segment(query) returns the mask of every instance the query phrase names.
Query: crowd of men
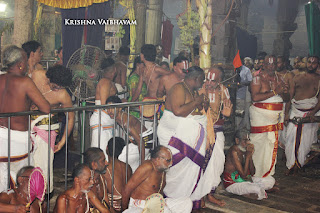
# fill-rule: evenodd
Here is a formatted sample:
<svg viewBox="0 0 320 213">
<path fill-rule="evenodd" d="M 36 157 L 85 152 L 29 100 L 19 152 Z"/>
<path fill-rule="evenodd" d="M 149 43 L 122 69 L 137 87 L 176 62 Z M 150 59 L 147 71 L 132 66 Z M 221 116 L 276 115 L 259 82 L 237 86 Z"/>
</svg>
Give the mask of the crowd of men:
<svg viewBox="0 0 320 213">
<path fill-rule="evenodd" d="M 91 137 L 91 147 L 84 152 L 84 164 L 79 164 L 73 169 L 73 186 L 61 194 L 57 199 L 54 212 L 176 212 L 186 213 L 205 207 L 205 200 L 224 207 L 225 202 L 216 198 L 214 194 L 222 178 L 226 191 L 239 195 L 252 195 L 259 200 L 267 198 L 267 192 L 279 190 L 274 176 L 278 146 L 284 147 L 287 160 L 288 174 L 294 174 L 304 165 L 312 144 L 317 141 L 318 124 L 312 122 L 320 107 L 319 96 L 320 76 L 317 72 L 319 65 L 319 57 L 311 56 L 305 59 L 295 58 L 294 70 L 289 70 L 287 60 L 283 56 L 261 55 L 254 62 L 249 58 L 244 58 L 244 65 L 237 69 L 238 77 L 236 101 L 232 105 L 228 88 L 223 85 L 224 69 L 220 66 L 212 66 L 205 74 L 196 61 L 192 64 L 183 52 L 173 60 L 172 70 L 164 62 L 162 67 L 156 63 L 157 54 L 155 45 L 147 44 L 142 46 L 140 55 L 136 59 L 132 70 L 127 77 L 127 64 L 130 53 L 129 47 L 120 47 L 117 59 L 107 58 L 101 62 L 102 75 L 96 87 L 95 105 L 103 105 L 134 101 L 155 100 L 160 99 L 165 101 L 158 127 L 139 121 L 141 111 L 110 108 L 101 111 L 95 110 L 90 117 Z M 39 212 L 47 207 L 44 203 L 33 203 L 28 207 L 27 183 L 23 178 L 28 178 L 33 167 L 27 167 L 29 152 L 31 165 L 42 169 L 46 179 L 51 183 L 47 192 L 53 193 L 53 165 L 54 153 L 61 149 L 72 132 L 74 121 L 74 112 L 69 112 L 65 127 L 59 127 L 55 114 L 49 119 L 48 115 L 31 116 L 31 125 L 26 116 L 12 117 L 9 122 L 7 118 L 0 118 L 0 140 L 1 144 L 0 157 L 0 177 L 0 212 Z M 72 107 L 72 100 L 66 89 L 72 81 L 71 71 L 63 66 L 62 48 L 59 52 L 59 62 L 45 71 L 40 64 L 42 53 L 41 45 L 35 41 L 28 41 L 20 47 L 11 46 L 3 51 L 3 68 L 4 74 L 0 75 L 0 113 L 8 113 L 35 110 L 48 114 L 50 109 Z M 235 144 L 229 150 L 226 156 L 224 152 L 225 142 L 223 131 L 225 118 L 232 115 L 233 106 L 242 116 L 236 118 Z M 114 122 L 128 133 L 130 142 L 127 146 L 114 127 Z M 296 117 L 310 117 L 311 123 L 299 124 L 291 122 Z M 8 181 L 8 132 L 10 132 L 10 177 Z M 31 136 L 32 146 L 28 148 L 28 129 L 30 124 L 32 132 Z M 159 144 L 154 144 L 153 131 L 156 127 Z M 127 90 L 129 97 L 117 94 Z M 49 167 L 46 160 L 50 151 Z M 52 173 L 47 178 L 48 168 Z M 7 189 L 9 181 L 12 189 Z M 51 132 L 48 138 L 49 124 Z M 60 129 L 60 138 L 56 133 Z"/>
</svg>

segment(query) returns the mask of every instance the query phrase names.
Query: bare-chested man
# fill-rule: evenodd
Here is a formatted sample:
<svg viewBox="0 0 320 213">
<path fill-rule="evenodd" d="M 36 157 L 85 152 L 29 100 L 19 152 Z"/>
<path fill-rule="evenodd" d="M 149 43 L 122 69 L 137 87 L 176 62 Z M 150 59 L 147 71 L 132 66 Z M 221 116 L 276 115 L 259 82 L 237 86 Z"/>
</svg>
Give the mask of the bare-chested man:
<svg viewBox="0 0 320 213">
<path fill-rule="evenodd" d="M 215 175 L 212 175 L 212 188 L 211 193 L 208 194 L 207 197 L 209 201 L 216 204 L 220 206 L 224 206 L 225 202 L 214 197 L 214 193 L 219 184 L 221 180 L 220 177 L 223 171 L 225 157 L 224 152 L 224 146 L 225 138 L 223 133 L 224 117 L 230 117 L 232 110 L 232 104 L 230 100 L 230 95 L 228 89 L 221 82 L 224 77 L 224 72 L 223 68 L 219 67 L 211 67 L 206 76 L 206 81 L 203 87 L 199 92 L 201 94 L 205 94 L 208 99 L 210 103 L 209 108 L 206 114 L 208 119 L 207 126 L 207 135 L 213 135 L 208 138 L 215 138 L 215 141 L 207 141 L 206 154 L 208 156 L 215 158 Z M 203 201 L 202 207 L 204 207 L 204 203 Z"/>
<path fill-rule="evenodd" d="M 148 206 L 148 201 L 145 200 L 151 195 L 156 195 L 157 192 L 160 197 L 163 193 L 163 189 L 166 184 L 166 172 L 172 164 L 172 154 L 170 150 L 162 146 L 157 146 L 151 152 L 151 159 L 144 162 L 136 171 L 126 185 L 123 192 L 123 200 L 122 205 L 123 209 L 127 209 L 125 213 L 135 212 L 139 209 L 144 209 L 147 205 L 149 210 L 154 206 Z M 166 213 L 170 212 L 183 213 L 190 213 L 192 208 L 192 203 L 190 199 L 185 197 L 181 197 L 176 199 L 170 198 L 165 198 L 164 212 Z"/>
<path fill-rule="evenodd" d="M 139 164 L 140 148 L 141 122 L 137 118 L 132 115 L 129 115 L 129 138 L 131 143 L 128 146 L 129 151 L 128 162 L 134 172 L 138 168 Z M 153 129 L 148 129 L 142 124 L 142 138 L 143 144 L 141 148 L 141 161 L 143 162 L 149 155 L 149 149 L 153 147 Z M 115 120 L 120 127 L 125 131 L 127 131 L 128 112 L 122 111 L 121 112 L 121 108 L 117 108 Z M 107 104 L 121 103 L 120 98 L 116 96 L 112 96 L 107 99 Z M 115 114 L 114 108 L 107 108 L 107 112 L 111 119 L 112 124 Z M 126 162 L 126 146 L 119 157 L 119 161 Z"/>
<path fill-rule="evenodd" d="M 250 108 L 251 133 L 250 137 L 251 141 L 255 148 L 255 151 L 253 155 L 253 160 L 256 170 L 255 177 L 272 177 L 275 171 L 274 170 L 276 162 L 276 157 L 278 144 L 279 130 L 283 130 L 283 102 L 289 100 L 288 85 L 280 79 L 280 77 L 275 74 L 276 66 L 277 62 L 275 56 L 266 56 L 263 69 L 258 76 L 254 77 L 251 83 L 251 91 L 253 103 Z"/>
<path fill-rule="evenodd" d="M 112 137 L 108 142 L 108 145 L 106 149 L 106 152 L 108 156 L 108 165 L 106 174 L 104 175 L 107 182 L 108 196 L 109 202 L 111 205 L 111 199 L 113 198 L 113 208 L 120 213 L 122 209 L 122 195 L 126 181 L 126 165 L 125 163 L 118 160 L 118 158 L 126 144 L 124 140 L 123 139 L 119 137 L 115 137 L 115 143 L 114 142 Z M 132 175 L 132 170 L 130 166 L 131 165 L 128 165 L 127 172 L 127 180 L 129 180 Z M 112 186 L 112 180 L 113 162 L 114 164 L 114 183 L 113 187 Z M 115 149 L 113 148 L 113 144 L 116 144 L 115 145 Z M 113 188 L 113 192 L 113 197 L 112 196 L 112 188 Z M 113 154 L 115 158 L 113 159 Z"/>
<path fill-rule="evenodd" d="M 268 178 L 264 178 L 252 177 L 255 173 L 255 168 L 253 163 L 252 156 L 254 152 L 254 146 L 250 143 L 249 132 L 245 129 L 241 129 L 236 131 L 235 136 L 235 143 L 229 150 L 226 156 L 226 161 L 225 165 L 223 182 L 226 190 L 228 192 L 239 195 L 247 195 L 254 194 L 256 199 L 260 200 L 268 197 L 267 196 L 265 190 L 271 189 L 275 182 L 274 178 L 270 177 Z"/>
<path fill-rule="evenodd" d="M 36 41 L 28 41 L 22 45 L 22 47 L 27 54 L 28 62 L 28 73 L 27 73 L 29 77 L 32 77 L 33 71 L 36 70 L 42 70 L 43 68 L 40 62 L 43 56 L 42 48 L 40 43 Z"/>
<path fill-rule="evenodd" d="M 72 176 L 74 181 L 72 187 L 61 194 L 57 199 L 56 204 L 54 208 L 54 213 L 85 213 L 90 211 L 89 206 L 91 202 L 101 213 L 111 213 L 108 209 L 103 206 L 95 194 L 90 190 L 93 186 L 94 182 L 93 179 L 93 175 L 89 167 L 83 164 L 79 164 L 74 168 Z"/>
<path fill-rule="evenodd" d="M 146 83 L 147 87 L 147 97 L 151 97 L 156 98 L 160 80 L 160 77 L 164 75 L 170 74 L 171 72 L 162 68 L 155 63 L 156 55 L 156 49 L 154 45 L 150 44 L 146 44 L 141 47 L 141 52 L 140 54 L 141 60 L 145 65 L 143 73 L 143 78 L 140 80 L 142 80 Z M 137 90 L 141 90 L 140 85 L 141 85 L 142 88 L 142 83 L 140 84 L 138 82 L 138 86 Z"/>
<path fill-rule="evenodd" d="M 3 65 L 6 69 L 7 73 L 0 76 L 0 113 L 11 113 L 25 111 L 29 111 L 32 102 L 38 106 L 39 110 L 45 113 L 50 113 L 50 106 L 32 80 L 25 75 L 27 71 L 27 55 L 22 49 L 15 46 L 10 46 L 3 51 Z M 0 177 L 0 191 L 6 190 L 8 185 L 7 172 L 7 161 L 6 159 L 8 155 L 8 128 L 11 128 L 10 135 L 11 147 L 10 162 L 11 160 L 10 169 L 10 173 L 13 180 L 15 180 L 18 170 L 24 166 L 26 166 L 28 162 L 28 140 L 28 116 L 18 116 L 10 118 L 10 127 L 8 123 L 8 118 L 0 118 L 0 142 L 1 146 L 0 153 L 0 158 L 5 159 L 1 162 Z"/>
<path fill-rule="evenodd" d="M 209 101 L 204 94 L 199 95 L 198 90 L 202 88 L 205 78 L 205 74 L 201 68 L 195 66 L 189 68 L 186 74 L 184 81 L 173 86 L 166 99 L 166 109 L 159 123 L 158 130 L 158 135 L 160 144 L 169 147 L 176 159 L 172 162 L 176 162 L 167 174 L 167 184 L 163 192 L 168 196 L 175 198 L 187 196 L 193 200 L 193 208 L 198 210 L 201 206 L 201 199 L 208 194 L 209 194 L 215 183 L 212 179 L 212 173 L 215 172 L 219 173 L 219 169 L 215 170 L 216 164 L 222 163 L 216 161 L 210 154 L 206 155 L 207 141 L 208 135 L 206 134 L 207 124 L 207 116 L 200 111 L 205 107 L 209 105 Z M 198 173 L 200 168 L 205 168 L 203 174 L 199 180 Z M 199 160 L 195 160 L 196 156 L 200 156 Z M 209 141 L 215 140 L 210 137 Z M 224 168 L 222 166 L 220 175 Z"/>
<path fill-rule="evenodd" d="M 174 85 L 177 83 L 182 82 L 185 76 L 184 70 L 187 70 L 188 68 L 188 59 L 182 56 L 179 56 L 175 58 L 173 62 L 173 72 L 168 75 L 165 75 L 160 78 L 159 86 L 158 88 L 157 97 L 161 98 L 169 92 L 169 91 L 172 87 Z"/>
<path fill-rule="evenodd" d="M 286 174 L 296 173 L 298 169 L 304 166 L 307 154 L 310 152 L 311 145 L 317 141 L 317 137 L 318 123 L 308 123 L 295 125 L 294 123 L 288 123 L 289 119 L 293 119 L 295 117 L 313 117 L 320 109 L 319 93 L 320 87 L 320 76 L 316 72 L 319 65 L 319 58 L 316 56 L 309 56 L 307 62 L 307 72 L 293 77 L 293 86 L 290 90 L 291 101 L 286 105 L 285 118 L 285 125 L 287 125 L 287 142 L 285 148 L 285 150 L 287 161 L 286 165 L 289 170 Z"/>
<path fill-rule="evenodd" d="M 27 166 L 20 169 L 17 174 L 17 187 L 8 191 L 0 193 L 0 212 L 11 213 L 23 213 L 27 212 L 34 213 L 46 212 L 46 205 L 44 201 L 41 206 L 41 204 L 39 200 L 34 200 L 36 201 L 31 204 L 31 206 L 27 208 L 27 203 L 29 203 L 28 194 L 28 186 L 29 178 L 33 168 L 35 167 L 31 166 Z"/>
<path fill-rule="evenodd" d="M 254 60 L 254 63 L 252 71 L 252 76 L 255 77 L 258 75 L 259 75 L 259 74 L 264 63 L 264 58 L 258 57 L 258 58 Z"/>
<path fill-rule="evenodd" d="M 34 82 L 42 94 L 50 104 L 51 108 L 68 108 L 73 106 L 71 98 L 66 89 L 72 83 L 72 74 L 70 70 L 61 65 L 56 65 L 48 69 L 48 71 L 42 70 L 34 70 L 31 78 Z M 34 141 L 35 145 L 34 153 L 33 157 L 34 161 L 34 166 L 39 167 L 42 169 L 47 180 L 48 168 L 47 156 L 48 152 L 48 138 L 42 135 L 48 135 L 48 128 L 49 122 L 48 115 L 31 115 L 32 123 L 32 131 L 36 133 Z M 68 134 L 65 126 L 65 130 L 60 130 L 64 132 L 60 140 L 55 144 L 57 133 L 55 131 L 59 129 L 58 116 L 56 113 L 51 119 L 51 137 L 50 141 L 52 149 L 51 148 L 50 163 L 51 164 L 50 171 L 50 192 L 53 192 L 53 165 L 54 153 L 58 152 L 64 145 L 66 141 L 66 137 L 70 135 L 72 131 L 74 123 L 74 112 L 68 112 Z M 38 108 L 32 107 L 33 111 Z"/>
<path fill-rule="evenodd" d="M 103 149 L 107 146 L 107 142 L 112 136 L 113 120 L 109 116 L 105 110 L 101 110 L 100 114 L 98 110 L 94 110 L 94 111 L 90 119 L 90 126 L 92 130 L 91 137 L 91 147 L 98 147 Z M 114 66 L 115 62 L 112 58 L 108 58 L 102 60 L 100 67 L 104 72 L 103 76 L 100 80 L 96 88 L 95 105 L 102 105 L 106 104 L 106 100 L 111 96 L 116 95 L 117 89 L 113 81 L 114 76 L 116 71 Z M 101 122 L 99 127 L 99 113 L 101 116 Z M 100 127 L 100 142 L 99 139 L 99 129 Z"/>
<path fill-rule="evenodd" d="M 130 52 L 130 48 L 126 46 L 123 46 L 119 48 L 118 59 L 115 65 L 116 72 L 114 77 L 112 80 L 116 83 L 120 85 L 121 85 L 122 89 L 125 89 L 126 85 L 127 69 L 127 63 L 129 59 Z"/>
<path fill-rule="evenodd" d="M 97 105 L 102 105 L 106 104 L 106 102 L 107 98 L 114 95 L 118 92 L 116 87 L 113 81 L 114 78 L 116 73 L 115 63 L 113 59 L 111 58 L 107 58 L 102 61 L 100 67 L 104 72 L 103 78 L 101 78 L 96 88 L 95 103 Z"/>
<path fill-rule="evenodd" d="M 278 56 L 277 59 L 276 72 L 275 72 L 277 77 L 285 84 L 288 85 L 288 90 L 293 87 L 293 80 L 294 74 L 286 69 L 286 61 L 284 57 L 285 56 Z M 284 129 L 279 131 L 279 146 L 283 148 L 284 148 L 286 141 L 286 128 L 285 126 L 282 128 Z M 284 102 L 284 109 L 286 104 Z"/>
<path fill-rule="evenodd" d="M 94 147 L 90 147 L 85 151 L 84 156 L 84 164 L 88 166 L 93 173 L 93 181 L 94 183 L 90 191 L 91 191 L 96 195 L 98 200 L 107 208 L 110 206 L 108 201 L 107 194 L 107 183 L 105 178 L 104 175 L 106 173 L 106 169 L 108 165 L 108 163 L 105 156 L 103 151 L 99 148 Z M 90 203 L 92 207 L 90 211 L 92 211 L 98 208 L 92 203 Z M 115 210 L 111 210 L 112 213 Z"/>
</svg>

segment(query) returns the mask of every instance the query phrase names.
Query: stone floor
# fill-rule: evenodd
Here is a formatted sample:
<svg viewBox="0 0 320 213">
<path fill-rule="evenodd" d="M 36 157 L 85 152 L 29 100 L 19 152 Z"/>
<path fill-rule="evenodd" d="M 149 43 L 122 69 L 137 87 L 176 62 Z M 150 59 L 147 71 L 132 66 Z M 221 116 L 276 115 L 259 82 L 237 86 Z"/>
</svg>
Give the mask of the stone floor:
<svg viewBox="0 0 320 213">
<path fill-rule="evenodd" d="M 320 158 L 317 157 L 305 167 L 304 171 L 299 172 L 296 176 L 285 176 L 284 173 L 286 169 L 284 160 L 283 159 L 283 150 L 280 149 L 278 153 L 278 161 L 276 167 L 276 174 L 274 176 L 279 184 L 280 191 L 275 193 L 268 193 L 268 198 L 261 201 L 253 200 L 242 196 L 232 195 L 225 191 L 221 183 L 216 193 L 216 197 L 223 200 L 227 203 L 225 207 L 219 207 L 210 203 L 206 203 L 207 208 L 196 212 L 207 213 L 222 212 L 231 213 L 235 212 L 240 213 L 262 213 L 291 212 L 298 213 L 306 212 L 311 213 L 316 212 L 320 212 Z M 54 173 L 54 178 L 55 190 L 54 197 L 51 199 L 50 206 L 51 211 L 52 209 L 58 194 L 64 190 L 64 169 L 56 169 Z"/>
</svg>

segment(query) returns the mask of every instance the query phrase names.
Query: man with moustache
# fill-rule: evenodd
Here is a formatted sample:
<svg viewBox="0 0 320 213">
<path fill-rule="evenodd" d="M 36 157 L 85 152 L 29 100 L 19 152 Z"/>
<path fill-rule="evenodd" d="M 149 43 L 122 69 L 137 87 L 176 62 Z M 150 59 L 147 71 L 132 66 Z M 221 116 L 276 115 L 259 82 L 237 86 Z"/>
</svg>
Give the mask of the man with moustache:
<svg viewBox="0 0 320 213">
<path fill-rule="evenodd" d="M 252 158 L 255 166 L 255 177 L 263 178 L 274 175 L 276 160 L 278 143 L 279 131 L 283 129 L 283 102 L 289 99 L 288 88 L 287 84 L 283 83 L 275 74 L 276 64 L 276 58 L 271 55 L 265 57 L 263 69 L 258 76 L 254 77 L 251 83 L 251 91 L 253 103 L 250 107 L 251 135 L 250 134 L 251 141 L 255 148 L 255 151 Z"/>
<path fill-rule="evenodd" d="M 177 198 L 186 196 L 191 198 L 194 203 L 193 207 L 198 210 L 201 206 L 201 199 L 211 191 L 212 177 L 212 172 L 214 172 L 214 164 L 210 162 L 214 158 L 206 158 L 207 133 L 206 129 L 207 123 L 207 117 L 202 109 L 208 107 L 209 103 L 204 94 L 199 95 L 198 90 L 202 88 L 205 78 L 204 72 L 200 67 L 194 66 L 188 69 L 183 82 L 178 83 L 172 87 L 167 96 L 165 104 L 166 108 L 158 126 L 158 136 L 160 144 L 169 148 L 173 154 L 173 165 L 167 175 L 167 184 L 163 192 L 170 198 Z M 199 170 L 204 170 L 200 174 Z M 209 182 L 210 186 L 207 186 Z"/>
<path fill-rule="evenodd" d="M 90 190 L 93 186 L 94 182 L 93 181 L 93 176 L 92 172 L 89 167 L 83 164 L 78 164 L 74 169 L 72 175 L 74 181 L 72 187 L 61 194 L 59 196 L 57 199 L 56 204 L 54 208 L 54 213 L 62 213 L 66 212 L 71 213 L 86 213 L 90 211 L 89 205 L 92 204 L 102 213 L 110 213 L 110 211 L 102 205 L 100 201 L 94 193 Z"/>
<path fill-rule="evenodd" d="M 155 207 L 153 206 L 147 206 L 149 205 L 147 200 L 152 199 L 152 196 L 157 197 L 163 200 L 162 193 L 163 195 L 163 189 L 166 184 L 166 173 L 169 168 L 172 164 L 172 155 L 171 150 L 163 146 L 158 146 L 151 150 L 151 159 L 144 162 L 135 172 L 126 185 L 123 191 L 123 200 L 122 205 L 123 209 L 128 209 L 124 211 L 125 213 L 136 212 L 140 212 L 146 208 L 151 209 Z M 165 199 L 164 208 L 164 213 L 174 212 L 177 213 L 190 213 L 192 208 L 192 203 L 190 199 L 186 197 L 176 198 L 178 199 L 167 198 Z"/>
<path fill-rule="evenodd" d="M 316 56 L 309 56 L 307 62 L 307 72 L 303 74 L 297 75 L 293 78 L 293 86 L 290 90 L 291 101 L 287 103 L 285 113 L 285 125 L 287 125 L 287 141 L 285 149 L 285 152 L 287 160 L 286 165 L 288 169 L 287 174 L 296 173 L 298 169 L 304 166 L 307 154 L 310 152 L 311 145 L 317 141 L 317 137 L 318 123 L 309 123 L 294 125 L 296 124 L 287 121 L 295 117 L 310 117 L 311 121 L 313 116 L 319 111 L 320 107 L 319 95 L 320 85 L 320 76 L 316 72 L 319 65 L 319 58 Z"/>
<path fill-rule="evenodd" d="M 109 206 L 107 194 L 107 183 L 105 178 L 104 175 L 106 172 L 107 167 L 108 163 L 105 156 L 104 152 L 99 148 L 93 147 L 89 148 L 88 148 L 84 154 L 84 164 L 88 166 L 93 173 L 93 185 L 90 191 L 92 191 L 100 202 L 107 208 L 109 208 Z M 92 208 L 90 208 L 90 212 L 96 212 L 97 206 L 90 202 Z"/>
<path fill-rule="evenodd" d="M 215 169 L 212 175 L 212 188 L 211 193 L 207 194 L 207 199 L 211 202 L 216 204 L 220 206 L 224 206 L 225 202 L 214 197 L 214 193 L 221 180 L 220 176 L 222 175 L 225 159 L 224 150 L 224 146 L 225 138 L 223 132 L 224 118 L 231 116 L 232 106 L 230 99 L 230 95 L 228 89 L 221 82 L 224 77 L 224 71 L 222 67 L 215 67 L 210 68 L 206 77 L 206 81 L 203 87 L 199 92 L 199 94 L 205 94 L 208 98 L 210 103 L 209 108 L 206 113 L 207 117 L 207 135 L 213 135 L 206 138 L 215 139 L 211 141 L 207 139 L 206 156 L 207 159 L 213 158 L 214 160 L 211 162 L 215 164 Z"/>
<path fill-rule="evenodd" d="M 286 58 L 285 60 L 284 56 L 278 56 L 277 59 L 276 71 L 275 73 L 278 79 L 285 84 L 288 85 L 288 90 L 294 86 L 293 84 L 293 80 L 294 74 L 286 69 Z M 279 146 L 283 148 L 284 148 L 286 141 L 286 128 L 285 126 L 282 128 L 284 129 L 279 131 Z M 286 104 L 284 102 L 284 108 L 282 109 L 285 109 Z"/>
<path fill-rule="evenodd" d="M 160 98 L 167 94 L 174 84 L 181 82 L 184 78 L 185 74 L 183 71 L 188 69 L 188 60 L 186 57 L 182 56 L 179 56 L 175 58 L 173 62 L 173 70 L 174 72 L 168 75 L 166 75 L 162 76 L 160 80 L 159 85 L 157 96 Z"/>
<path fill-rule="evenodd" d="M 260 57 L 258 57 L 258 58 L 254 60 L 254 62 L 252 72 L 252 77 L 257 77 L 255 76 L 259 75 L 260 72 L 264 62 L 264 58 Z"/>
<path fill-rule="evenodd" d="M 274 178 L 270 177 L 269 178 L 265 178 L 251 177 L 255 174 L 255 168 L 253 163 L 252 156 L 254 152 L 254 145 L 250 143 L 249 133 L 246 129 L 236 130 L 235 137 L 235 143 L 237 143 L 230 148 L 226 156 L 226 160 L 224 172 L 224 176 L 223 180 L 224 186 L 227 192 L 239 195 L 244 195 L 255 194 L 255 198 L 260 200 L 268 197 L 265 191 L 272 188 L 275 182 Z M 252 178 L 252 182 L 250 179 Z"/>
</svg>

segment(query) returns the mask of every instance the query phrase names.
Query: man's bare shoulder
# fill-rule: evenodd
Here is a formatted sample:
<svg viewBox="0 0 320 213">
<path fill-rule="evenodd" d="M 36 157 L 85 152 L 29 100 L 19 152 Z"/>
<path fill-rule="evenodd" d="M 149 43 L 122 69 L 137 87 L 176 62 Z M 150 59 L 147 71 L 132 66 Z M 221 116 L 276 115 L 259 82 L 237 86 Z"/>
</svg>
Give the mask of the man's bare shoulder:
<svg viewBox="0 0 320 213">
<path fill-rule="evenodd" d="M 0 193 L 0 201 L 1 203 L 5 203 L 9 204 L 10 203 L 12 199 L 15 194 L 15 191 L 13 190 L 6 190 L 8 191 L 4 191 Z"/>
</svg>

